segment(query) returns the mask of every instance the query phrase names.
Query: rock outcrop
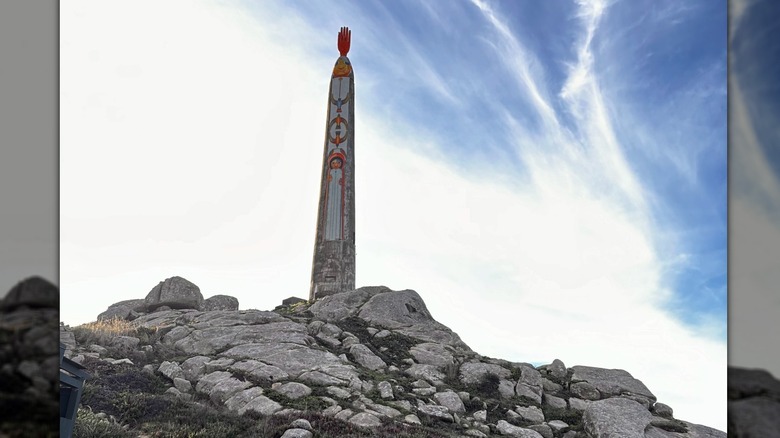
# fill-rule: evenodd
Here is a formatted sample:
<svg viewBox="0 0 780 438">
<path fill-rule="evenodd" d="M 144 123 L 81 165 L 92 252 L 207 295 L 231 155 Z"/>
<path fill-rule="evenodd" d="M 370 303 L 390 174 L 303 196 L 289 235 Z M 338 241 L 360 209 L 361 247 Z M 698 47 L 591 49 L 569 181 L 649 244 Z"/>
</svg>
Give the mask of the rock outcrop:
<svg viewBox="0 0 780 438">
<path fill-rule="evenodd" d="M 58 358 L 58 335 L 59 293 L 57 287 L 41 277 L 31 277 L 17 284 L 0 302 L 0 411 L 3 419 L 0 423 L 0 436 L 27 437 L 31 436 L 50 437 L 58 436 L 59 423 L 55 416 L 59 409 Z"/>
<path fill-rule="evenodd" d="M 153 311 L 161 307 L 166 307 L 170 309 L 199 309 L 203 301 L 203 297 L 199 289 L 196 285 L 181 277 L 176 276 L 168 279 L 161 282 L 148 293 L 145 299 L 145 306 L 149 311 Z"/>
<path fill-rule="evenodd" d="M 312 304 L 298 302 L 277 307 L 274 311 L 214 309 L 192 300 L 192 308 L 147 308 L 144 314 L 131 301 L 125 306 L 138 315 L 117 314 L 126 321 L 126 331 L 119 336 L 101 339 L 84 326 L 73 329 L 66 355 L 83 364 L 95 377 L 86 383 L 93 388 L 83 399 L 83 408 L 120 419 L 113 422 L 119 432 L 132 426 L 141 430 L 162 430 L 173 426 L 172 411 L 187 409 L 186 415 L 204 419 L 202 426 L 215 436 L 317 436 L 318 431 L 337 436 L 395 436 L 402 431 L 430 437 L 483 437 L 500 436 L 559 438 L 635 437 L 660 438 L 726 437 L 723 432 L 674 419 L 671 408 L 659 402 L 649 389 L 626 371 L 580 366 L 567 367 L 559 360 L 540 366 L 483 357 L 470 349 L 457 334 L 433 318 L 419 294 L 411 290 L 393 291 L 385 287 L 366 287 L 325 297 Z M 139 404 L 156 406 L 154 412 L 137 407 L 135 417 L 129 419 L 126 399 L 141 392 Z M 232 431 L 207 429 L 218 427 L 205 419 L 211 415 L 220 420 L 221 427 L 236 427 Z M 189 285 L 185 297 L 198 297 Z M 70 328 L 64 328 L 63 339 L 67 339 Z"/>
<path fill-rule="evenodd" d="M 756 437 L 780 437 L 780 381 L 776 379 L 767 371 L 760 369 L 748 369 L 733 367 L 728 368 L 728 413 L 729 417 L 728 432 L 729 437 L 745 438 Z"/>
<path fill-rule="evenodd" d="M 175 276 L 160 282 L 142 299 L 132 299 L 120 301 L 109 306 L 107 310 L 97 316 L 97 321 L 116 319 L 128 321 L 153 313 L 162 312 L 173 309 L 189 309 L 203 311 L 228 310 L 238 310 L 239 303 L 237 298 L 227 295 L 214 295 L 204 300 L 199 287 L 193 283 L 179 276 Z"/>
</svg>

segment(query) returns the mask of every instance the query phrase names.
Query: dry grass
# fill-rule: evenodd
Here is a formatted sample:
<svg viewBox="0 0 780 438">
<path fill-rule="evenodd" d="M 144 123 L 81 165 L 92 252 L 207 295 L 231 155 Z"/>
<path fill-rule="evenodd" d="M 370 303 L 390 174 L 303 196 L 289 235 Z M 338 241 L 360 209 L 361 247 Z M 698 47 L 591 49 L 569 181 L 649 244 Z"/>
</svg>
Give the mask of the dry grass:
<svg viewBox="0 0 780 438">
<path fill-rule="evenodd" d="M 117 336 L 137 336 L 138 327 L 132 322 L 117 318 L 112 318 L 88 323 L 77 326 L 72 329 L 76 340 L 79 345 L 87 346 L 93 344 L 104 345 L 108 343 Z"/>
</svg>

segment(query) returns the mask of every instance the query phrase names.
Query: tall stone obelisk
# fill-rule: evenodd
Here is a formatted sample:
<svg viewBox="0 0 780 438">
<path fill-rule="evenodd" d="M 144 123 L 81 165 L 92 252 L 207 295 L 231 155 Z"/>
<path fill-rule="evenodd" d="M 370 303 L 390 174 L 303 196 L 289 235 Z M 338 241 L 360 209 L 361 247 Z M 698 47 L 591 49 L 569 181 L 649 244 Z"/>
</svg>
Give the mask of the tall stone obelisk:
<svg viewBox="0 0 780 438">
<path fill-rule="evenodd" d="M 338 48 L 341 56 L 336 61 L 331 78 L 329 94 L 319 205 L 309 301 L 313 301 L 319 298 L 339 292 L 351 290 L 355 288 L 355 254 L 354 127 L 354 76 L 350 60 L 346 56 L 350 48 L 351 33 L 346 27 L 342 27 L 338 35 Z"/>
</svg>

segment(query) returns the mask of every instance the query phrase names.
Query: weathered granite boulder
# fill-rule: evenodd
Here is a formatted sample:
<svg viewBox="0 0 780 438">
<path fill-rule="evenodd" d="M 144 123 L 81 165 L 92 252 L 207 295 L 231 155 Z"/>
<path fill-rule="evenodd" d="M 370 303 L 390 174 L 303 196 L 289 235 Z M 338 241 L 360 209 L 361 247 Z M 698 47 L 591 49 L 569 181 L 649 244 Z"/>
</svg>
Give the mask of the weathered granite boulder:
<svg viewBox="0 0 780 438">
<path fill-rule="evenodd" d="M 352 316 L 356 316 L 367 321 L 374 326 L 392 330 L 405 335 L 427 342 L 450 345 L 466 351 L 471 351 L 465 343 L 451 330 L 433 319 L 424 302 L 417 292 L 411 290 L 395 291 L 383 286 L 376 287 L 365 287 L 352 291 L 330 295 L 316 301 L 309 309 L 316 319 L 331 322 L 339 321 Z"/>
<path fill-rule="evenodd" d="M 461 365 L 459 378 L 465 385 L 476 385 L 482 382 L 486 375 L 494 375 L 500 378 L 506 379 L 510 376 L 511 372 L 505 368 L 497 365 L 479 362 L 469 362 Z"/>
<path fill-rule="evenodd" d="M 288 382 L 283 384 L 276 384 L 279 386 L 274 386 L 273 389 L 291 399 L 296 399 L 310 395 L 313 391 L 308 386 L 297 382 Z"/>
<path fill-rule="evenodd" d="M 410 353 L 418 363 L 434 365 L 440 367 L 445 367 L 454 363 L 454 357 L 447 347 L 441 344 L 426 342 L 414 346 L 410 349 Z"/>
<path fill-rule="evenodd" d="M 548 368 L 549 374 L 554 380 L 559 382 L 565 380 L 567 373 L 567 369 L 563 362 L 559 359 L 555 359 Z"/>
<path fill-rule="evenodd" d="M 148 293 L 145 299 L 145 304 L 149 312 L 155 311 L 159 307 L 166 306 L 172 309 L 200 309 L 203 301 L 203 297 L 199 289 L 196 285 L 181 277 L 175 276 L 161 282 Z"/>
<path fill-rule="evenodd" d="M 0 302 L 0 311 L 11 311 L 21 306 L 26 306 L 30 308 L 48 308 L 59 309 L 59 291 L 57 287 L 42 277 L 34 276 L 20 282 L 12 288 Z"/>
<path fill-rule="evenodd" d="M 456 392 L 449 390 L 448 391 L 440 392 L 434 394 L 433 398 L 438 404 L 447 408 L 450 412 L 455 413 L 465 413 L 466 411 L 463 402 Z"/>
<path fill-rule="evenodd" d="M 504 420 L 499 420 L 496 425 L 496 428 L 499 433 L 503 435 L 519 438 L 545 438 L 539 433 L 531 429 L 515 426 Z"/>
<path fill-rule="evenodd" d="M 374 287 L 330 295 L 311 305 L 279 306 L 274 311 L 244 310 L 210 310 L 205 299 L 198 308 L 173 308 L 165 304 L 132 320 L 137 332 L 105 339 L 80 334 L 67 340 L 73 344 L 73 353 L 86 365 L 97 370 L 93 381 L 101 380 L 100 399 L 92 399 L 94 391 L 87 392 L 83 403 L 96 410 L 112 398 L 105 387 L 117 383 L 119 392 L 142 375 L 152 375 L 157 383 L 138 388 L 168 386 L 158 393 L 185 403 L 198 403 L 199 409 L 224 407 L 242 416 L 250 412 L 282 419 L 281 429 L 247 431 L 247 436 L 302 436 L 321 429 L 320 420 L 327 417 L 329 434 L 348 436 L 357 429 L 383 436 L 390 430 L 406 430 L 418 437 L 442 425 L 450 435 L 475 437 L 508 436 L 538 438 L 597 438 L 642 436 L 646 438 L 723 438 L 724 433 L 674 419 L 672 409 L 655 401 L 645 386 L 624 371 L 584 367 L 567 368 L 559 361 L 537 367 L 530 364 L 482 357 L 470 350 L 450 329 L 433 320 L 417 292 Z M 22 376 L 33 376 L 39 367 L 24 362 L 15 372 Z M 129 357 L 146 364 L 142 367 L 127 358 L 106 357 L 126 350 Z M 151 405 L 168 405 L 151 394 L 146 394 Z M 230 426 L 226 425 L 209 436 L 227 436 Z M 80 345 L 75 339 L 89 339 L 88 345 Z M 739 394 L 757 394 L 761 391 L 743 390 Z M 154 431 L 155 425 L 147 423 L 142 428 Z M 249 422 L 269 426 L 273 421 Z M 128 367 L 110 370 L 107 366 Z M 124 409 L 115 413 L 129 415 Z"/>
<path fill-rule="evenodd" d="M 616 369 L 607 369 L 585 366 L 574 366 L 571 381 L 573 384 L 577 382 L 587 382 L 600 393 L 602 397 L 623 395 L 634 396 L 642 400 L 642 403 L 649 407 L 656 401 L 656 397 L 650 391 L 642 382 L 634 378 L 627 371 Z"/>
<path fill-rule="evenodd" d="M 377 370 L 384 369 L 387 365 L 384 361 L 375 354 L 366 346 L 362 344 L 356 344 L 351 346 L 349 350 L 355 361 L 359 364 L 371 370 Z"/>
<path fill-rule="evenodd" d="M 307 300 L 297 297 L 292 296 L 294 297 L 289 297 L 283 300 L 282 301 L 282 305 L 287 306 L 300 303 L 305 303 Z"/>
<path fill-rule="evenodd" d="M 591 402 L 583 414 L 583 424 L 586 431 L 595 437 L 645 438 L 645 430 L 652 420 L 652 414 L 638 402 L 623 398 L 612 398 L 604 400 Z"/>
<path fill-rule="evenodd" d="M 146 309 L 146 300 L 142 299 L 133 299 L 131 300 L 126 300 L 115 303 L 109 306 L 107 310 L 98 315 L 97 319 L 98 321 L 110 319 L 117 319 L 132 320 L 140 316 L 140 312 L 144 312 Z"/>
<path fill-rule="evenodd" d="M 200 311 L 207 311 L 224 310 L 233 311 L 238 310 L 239 306 L 238 299 L 234 297 L 226 295 L 215 295 L 204 300 L 201 306 Z"/>
</svg>

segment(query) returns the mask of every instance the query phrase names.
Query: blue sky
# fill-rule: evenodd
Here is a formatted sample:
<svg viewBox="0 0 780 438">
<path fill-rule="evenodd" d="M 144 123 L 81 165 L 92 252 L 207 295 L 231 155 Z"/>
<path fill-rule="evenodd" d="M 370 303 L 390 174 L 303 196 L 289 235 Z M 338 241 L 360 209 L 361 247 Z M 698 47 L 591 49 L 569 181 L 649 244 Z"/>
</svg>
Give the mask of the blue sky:
<svg viewBox="0 0 780 438">
<path fill-rule="evenodd" d="M 139 2 L 85 2 L 61 7 L 61 185 L 61 286 L 63 295 L 86 297 L 79 308 L 62 305 L 62 320 L 73 325 L 91 320 L 113 302 L 142 297 L 162 279 L 179 274 L 199 285 L 205 296 L 226 292 L 239 298 L 242 308 L 271 309 L 289 295 L 308 295 L 328 81 L 337 54 L 336 35 L 342 25 L 352 29 L 351 59 L 356 81 L 356 134 L 357 284 L 418 290 L 436 319 L 454 329 L 477 353 L 518 361 L 548 363 L 557 357 L 567 363 L 626 369 L 642 381 L 681 418 L 726 430 L 726 2 L 622 1 L 499 2 L 476 0 L 453 2 Z"/>
</svg>

